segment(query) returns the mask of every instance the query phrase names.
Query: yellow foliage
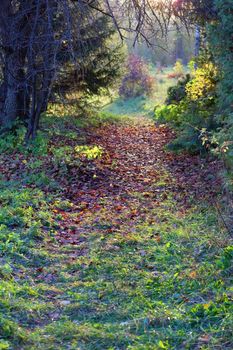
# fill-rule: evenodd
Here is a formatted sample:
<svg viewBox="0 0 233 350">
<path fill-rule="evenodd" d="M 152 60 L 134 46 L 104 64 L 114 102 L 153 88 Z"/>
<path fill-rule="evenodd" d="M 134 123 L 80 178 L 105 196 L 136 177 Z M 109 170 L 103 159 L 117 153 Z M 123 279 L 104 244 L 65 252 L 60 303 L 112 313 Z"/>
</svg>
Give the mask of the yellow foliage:
<svg viewBox="0 0 233 350">
<path fill-rule="evenodd" d="M 69 104 L 55 103 L 51 104 L 53 103 L 49 104 L 47 112 L 47 115 L 54 116 L 64 117 L 68 115 L 78 115 L 80 114 L 80 110 L 78 106 L 78 104 Z"/>
<path fill-rule="evenodd" d="M 178 75 L 182 75 L 184 72 L 184 67 L 181 61 L 179 60 L 177 60 L 175 64 L 173 69 L 176 74 Z"/>
<path fill-rule="evenodd" d="M 208 63 L 199 68 L 195 71 L 195 76 L 193 80 L 189 83 L 187 84 L 186 89 L 187 95 L 190 100 L 196 101 L 200 98 L 207 95 L 212 92 L 214 92 L 216 88 L 217 70 L 213 63 Z"/>
<path fill-rule="evenodd" d="M 80 155 L 85 157 L 90 160 L 96 159 L 101 157 L 103 153 L 103 149 L 100 147 L 96 145 L 94 146 L 79 146 L 75 147 L 75 152 Z"/>
</svg>

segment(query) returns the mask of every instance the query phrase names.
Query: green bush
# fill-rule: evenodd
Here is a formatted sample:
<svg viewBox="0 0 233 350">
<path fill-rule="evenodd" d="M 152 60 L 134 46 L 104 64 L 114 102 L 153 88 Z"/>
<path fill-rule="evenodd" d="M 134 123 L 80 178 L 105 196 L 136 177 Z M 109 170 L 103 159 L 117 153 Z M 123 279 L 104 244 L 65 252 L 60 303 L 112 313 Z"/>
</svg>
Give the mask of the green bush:
<svg viewBox="0 0 233 350">
<path fill-rule="evenodd" d="M 171 123 L 175 126 L 179 126 L 180 124 L 180 118 L 182 114 L 182 106 L 181 104 L 177 105 L 175 104 L 171 104 L 169 105 L 164 105 L 160 106 L 155 109 L 155 118 L 158 122 L 163 123 Z"/>
<path fill-rule="evenodd" d="M 168 91 L 168 95 L 166 100 L 166 104 L 174 104 L 178 103 L 183 99 L 186 97 L 186 86 L 188 82 L 189 82 L 191 78 L 190 74 L 187 74 L 184 78 L 179 80 L 176 86 L 169 87 Z"/>
<path fill-rule="evenodd" d="M 178 132 L 178 138 L 169 146 L 176 151 L 184 149 L 193 153 L 202 151 L 210 146 L 212 133 L 218 128 L 219 124 L 216 118 L 217 90 L 218 72 L 213 63 L 209 62 L 210 63 L 203 63 L 193 74 L 192 80 L 189 74 L 174 87 L 168 89 L 167 105 L 160 107 L 155 110 L 155 119 L 161 122 L 169 123 L 176 127 Z"/>
</svg>

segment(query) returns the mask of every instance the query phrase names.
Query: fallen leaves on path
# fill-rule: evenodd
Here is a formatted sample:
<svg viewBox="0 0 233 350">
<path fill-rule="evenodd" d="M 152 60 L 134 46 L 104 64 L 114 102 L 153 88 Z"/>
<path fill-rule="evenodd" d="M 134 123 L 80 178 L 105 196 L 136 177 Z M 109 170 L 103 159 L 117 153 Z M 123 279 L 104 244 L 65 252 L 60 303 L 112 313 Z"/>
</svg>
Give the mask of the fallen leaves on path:
<svg viewBox="0 0 233 350">
<path fill-rule="evenodd" d="M 137 221 L 147 220 L 153 222 L 153 218 L 150 214 L 151 209 L 161 206 L 172 196 L 180 207 L 181 213 L 189 207 L 192 200 L 211 200 L 219 190 L 220 182 L 216 175 L 220 166 L 217 160 L 202 159 L 197 155 L 193 156 L 186 154 L 176 155 L 166 150 L 165 146 L 174 138 L 174 132 L 165 126 L 158 127 L 143 119 L 132 125 L 110 125 L 99 128 L 88 135 L 88 142 L 104 149 L 104 156 L 95 161 L 94 176 L 92 172 L 83 176 L 78 175 L 72 178 L 69 187 L 64 187 L 64 196 L 76 204 L 69 219 L 64 219 L 65 226 L 74 226 L 74 231 L 69 233 L 70 230 L 65 227 L 60 233 L 59 239 L 61 243 L 78 244 L 81 236 L 99 225 L 106 233 L 110 233 L 114 230 L 125 227 L 126 232 Z M 105 227 L 101 223 L 104 217 L 107 223 Z"/>
<path fill-rule="evenodd" d="M 25 187 L 38 187 L 37 174 L 42 175 L 42 181 L 49 181 L 48 186 L 43 183 L 43 190 L 49 194 L 52 190 L 50 184 L 53 180 L 57 184 L 60 195 L 64 201 L 68 200 L 73 206 L 65 209 L 61 208 L 55 204 L 53 209 L 55 220 L 59 216 L 57 240 L 62 244 L 81 245 L 87 233 L 96 228 L 108 233 L 124 228 L 126 233 L 134 223 L 143 221 L 154 222 L 154 217 L 149 213 L 155 208 L 165 204 L 171 198 L 179 205 L 181 214 L 188 208 L 193 200 L 204 201 L 214 198 L 219 189 L 220 182 L 217 176 L 220 164 L 217 160 L 201 159 L 198 154 L 193 156 L 186 154 L 177 155 L 166 150 L 166 146 L 175 136 L 173 131 L 164 125 L 156 126 L 146 118 L 135 118 L 134 123 L 108 125 L 85 131 L 86 139 L 89 146 L 97 146 L 104 151 L 102 157 L 91 161 L 83 158 L 81 162 L 72 162 L 63 168 L 63 163 L 54 164 L 54 159 L 50 153 L 42 156 L 33 156 L 29 153 L 12 152 L 11 156 L 3 155 L 0 159 L 0 170 L 4 180 L 25 182 Z M 50 141 L 50 149 L 57 149 L 67 147 L 74 150 L 78 140 L 55 136 Z M 21 179 L 23 173 L 25 180 Z M 34 175 L 33 171 L 34 167 L 36 171 Z"/>
</svg>

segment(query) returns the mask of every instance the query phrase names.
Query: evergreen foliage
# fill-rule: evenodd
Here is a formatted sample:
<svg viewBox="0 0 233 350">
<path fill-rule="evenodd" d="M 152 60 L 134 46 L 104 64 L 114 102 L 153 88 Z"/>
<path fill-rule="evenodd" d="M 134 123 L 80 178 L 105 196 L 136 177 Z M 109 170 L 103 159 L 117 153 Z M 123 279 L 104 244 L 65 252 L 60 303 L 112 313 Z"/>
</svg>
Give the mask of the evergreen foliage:
<svg viewBox="0 0 233 350">
<path fill-rule="evenodd" d="M 77 81 L 82 90 L 97 92 L 101 86 L 106 87 L 116 76 L 116 72 L 119 66 L 111 54 L 115 49 L 114 45 L 107 44 L 106 40 L 112 36 L 114 26 L 109 15 L 103 12 L 98 1 L 74 1 L 67 0 L 61 1 L 47 1 L 43 0 L 30 2 L 22 0 L 14 2 L 3 0 L 2 5 L 2 10 L 0 14 L 0 39 L 1 43 L 0 56 L 1 74 L 2 78 L 0 86 L 0 124 L 1 132 L 8 132 L 20 117 L 27 129 L 25 140 L 28 141 L 35 138 L 39 125 L 41 115 L 46 111 L 56 77 L 63 79 L 65 74 L 69 78 L 57 84 L 57 88 L 64 92 Z"/>
<path fill-rule="evenodd" d="M 188 82 L 189 82 L 191 78 L 190 74 L 187 74 L 184 78 L 179 80 L 177 84 L 177 85 L 169 87 L 168 90 L 168 95 L 166 100 L 166 104 L 168 105 L 171 104 L 175 104 L 180 102 L 186 95 L 186 86 Z"/>
<path fill-rule="evenodd" d="M 69 94 L 74 93 L 79 94 L 79 97 L 93 94 L 95 95 L 99 94 L 101 89 L 107 89 L 120 75 L 121 62 L 123 58 L 123 51 L 116 37 L 114 38 L 115 30 L 112 24 L 104 15 L 92 22 L 87 24 L 83 29 L 86 34 L 82 40 L 82 44 L 85 48 L 82 52 L 82 57 L 79 57 L 78 52 L 80 48 L 78 44 L 76 48 L 77 52 L 76 55 L 77 59 L 74 62 L 70 60 L 65 61 L 58 74 L 53 87 L 53 98 L 59 97 L 66 98 Z M 75 102 L 79 103 L 76 94 Z"/>
<path fill-rule="evenodd" d="M 221 128 L 216 136 L 220 146 L 221 152 L 226 162 L 227 167 L 232 170 L 233 168 L 233 83 L 233 45 L 232 41 L 233 35 L 233 3 L 229 0 L 215 0 L 216 11 L 218 14 L 218 20 L 212 23 L 209 28 L 209 34 L 212 52 L 213 52 L 216 63 L 221 73 L 221 79 L 218 86 L 218 94 L 219 98 L 218 103 L 218 118 L 223 124 L 223 128 Z"/>
</svg>

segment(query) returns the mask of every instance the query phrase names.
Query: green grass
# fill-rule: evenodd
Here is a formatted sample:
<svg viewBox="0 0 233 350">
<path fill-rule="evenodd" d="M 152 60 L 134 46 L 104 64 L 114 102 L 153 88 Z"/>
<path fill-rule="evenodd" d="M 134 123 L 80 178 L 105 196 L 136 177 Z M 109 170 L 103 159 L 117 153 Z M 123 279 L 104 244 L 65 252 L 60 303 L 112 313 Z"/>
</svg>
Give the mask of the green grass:
<svg viewBox="0 0 233 350">
<path fill-rule="evenodd" d="M 88 236 L 88 240 L 83 244 L 88 251 L 88 256 L 78 255 L 83 246 L 73 248 L 68 246 L 62 249 L 57 247 L 53 239 L 56 229 L 55 223 L 51 218 L 50 201 L 40 192 L 8 190 L 1 193 L 1 202 L 5 204 L 5 211 L 1 210 L 2 255 L 1 266 L 0 302 L 2 313 L 0 320 L 1 349 L 176 349 L 227 349 L 231 349 L 232 323 L 232 291 L 229 275 L 233 250 L 222 243 L 228 239 L 224 233 L 218 231 L 214 213 L 201 208 L 194 208 L 181 219 L 172 201 L 163 202 L 163 207 L 150 213 L 155 219 L 155 223 L 138 222 L 126 236 L 120 231 L 106 234 L 105 209 L 99 216 L 100 226 Z M 75 251 L 76 257 L 69 258 L 69 251 Z"/>
<path fill-rule="evenodd" d="M 128 207 L 118 216 L 122 223 L 116 229 L 115 220 L 107 208 L 111 198 L 100 198 L 97 204 L 101 206 L 101 210 L 86 215 L 82 226 L 85 230 L 84 239 L 78 246 L 67 245 L 63 247 L 59 246 L 55 238 L 62 219 L 56 212 L 57 207 L 69 213 L 74 204 L 63 198 L 58 189 L 48 191 L 47 186 L 26 187 L 23 175 L 20 179 L 8 183 L 2 179 L 0 186 L 0 311 L 0 349 L 19 350 L 116 350 L 203 349 L 233 349 L 232 330 L 233 318 L 232 299 L 233 291 L 230 276 L 232 269 L 233 250 L 229 238 L 219 224 L 214 209 L 202 203 L 193 203 L 193 207 L 184 213 L 177 204 L 171 192 L 159 206 L 153 207 L 130 226 L 124 223 L 129 211 Z M 135 192 L 130 194 L 129 204 L 137 203 L 140 208 L 146 207 L 146 200 L 142 193 Z M 73 132 L 72 126 L 67 130 L 63 126 L 54 129 L 63 136 Z M 33 157 L 34 168 L 42 167 Z M 80 135 L 73 135 L 74 141 L 77 145 Z M 161 186 L 161 177 L 156 185 Z"/>
<path fill-rule="evenodd" d="M 60 106 L 55 104 L 56 105 L 52 105 L 47 114 L 43 117 L 43 128 L 48 129 L 55 126 L 55 130 L 53 129 L 51 132 L 53 136 L 55 131 L 55 133 L 61 133 L 67 136 L 69 131 L 73 128 L 75 130 L 78 128 L 82 129 L 85 128 L 99 127 L 105 124 L 112 123 L 122 123 L 126 122 L 132 119 L 130 115 L 126 113 L 120 114 L 115 114 L 100 108 L 100 112 L 93 111 L 88 114 L 84 116 L 76 116 L 74 112 L 78 110 L 78 106 L 74 107 L 69 112 L 69 109 L 63 109 L 63 113 L 60 114 L 61 111 Z M 104 96 L 101 103 L 105 103 L 108 98 Z M 66 127 L 68 124 L 68 132 Z"/>
<path fill-rule="evenodd" d="M 155 87 L 153 93 L 149 96 L 142 96 L 134 98 L 126 99 L 120 98 L 117 94 L 112 102 L 107 99 L 103 100 L 102 103 L 107 105 L 102 110 L 106 112 L 115 115 L 126 115 L 135 116 L 140 115 L 153 117 L 154 113 L 154 110 L 157 105 L 161 105 L 165 102 L 167 95 L 167 91 L 169 87 L 174 85 L 177 83 L 177 79 L 169 79 L 168 76 L 172 71 L 171 67 L 163 70 L 163 72 L 157 73 L 156 68 L 152 66 L 150 74 L 155 78 Z"/>
<path fill-rule="evenodd" d="M 121 98 L 116 90 L 111 90 L 111 96 L 104 95 L 90 98 L 89 101 L 90 105 L 94 105 L 99 107 L 102 112 L 94 116 L 92 112 L 90 118 L 74 118 L 74 124 L 83 127 L 92 125 L 95 126 L 101 125 L 106 122 L 116 122 L 128 120 L 132 117 L 140 115 L 153 117 L 155 107 L 164 104 L 167 97 L 167 91 L 170 86 L 176 85 L 178 79 L 171 79 L 167 76 L 174 71 L 172 67 L 165 68 L 163 71 L 158 73 L 155 66 L 150 66 L 150 74 L 155 78 L 155 87 L 153 93 L 149 96 L 140 96 L 135 98 L 125 99 Z M 72 115 L 79 115 L 80 111 L 76 105 L 64 105 L 52 104 L 49 109 L 49 114 L 53 116 L 58 115 L 61 123 L 63 118 L 67 116 L 73 118 Z M 189 71 L 185 68 L 185 73 Z"/>
</svg>

